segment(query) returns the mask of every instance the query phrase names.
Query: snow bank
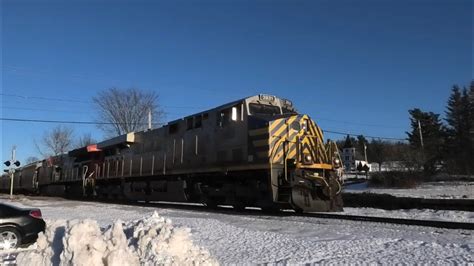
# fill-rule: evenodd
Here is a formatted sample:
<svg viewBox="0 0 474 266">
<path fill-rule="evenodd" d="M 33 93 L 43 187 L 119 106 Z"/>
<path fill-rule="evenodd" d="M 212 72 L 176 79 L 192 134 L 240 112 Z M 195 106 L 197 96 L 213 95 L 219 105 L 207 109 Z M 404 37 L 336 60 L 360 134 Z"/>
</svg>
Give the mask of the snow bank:
<svg viewBox="0 0 474 266">
<path fill-rule="evenodd" d="M 59 220 L 49 223 L 45 233 L 40 234 L 37 241 L 37 249 L 20 253 L 17 257 L 17 265 L 82 265 L 86 266 L 97 265 L 154 265 L 163 264 L 172 265 L 195 264 L 216 265 L 217 261 L 211 257 L 208 251 L 194 245 L 190 238 L 190 228 L 174 228 L 170 220 L 160 217 L 156 212 L 147 218 L 125 223 L 118 221 L 105 230 L 101 230 L 96 220 L 75 220 L 69 221 Z"/>
</svg>

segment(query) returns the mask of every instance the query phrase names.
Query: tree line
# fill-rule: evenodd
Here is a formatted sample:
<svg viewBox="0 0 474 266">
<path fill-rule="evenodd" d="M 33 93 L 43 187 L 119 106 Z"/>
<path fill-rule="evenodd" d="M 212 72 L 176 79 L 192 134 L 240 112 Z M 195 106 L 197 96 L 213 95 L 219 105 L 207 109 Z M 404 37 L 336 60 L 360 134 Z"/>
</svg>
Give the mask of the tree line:
<svg viewBox="0 0 474 266">
<path fill-rule="evenodd" d="M 159 105 L 157 93 L 152 91 L 146 91 L 135 88 L 122 89 L 116 88 L 110 88 L 100 92 L 92 99 L 93 109 L 96 114 L 97 127 L 103 132 L 105 136 L 110 138 L 131 132 L 145 130 L 148 126 L 148 114 L 151 114 L 151 123 L 156 124 L 160 122 L 163 114 Z M 65 125 L 58 125 L 46 131 L 39 141 L 35 141 L 36 148 L 42 157 L 48 157 L 63 154 L 71 150 L 87 146 L 96 142 L 89 132 L 81 136 L 75 136 L 73 128 Z M 25 161 L 28 163 L 38 161 L 38 157 L 30 157 Z"/>
<path fill-rule="evenodd" d="M 418 162 L 427 173 L 433 173 L 440 169 L 455 174 L 474 174 L 474 81 L 472 81 L 469 87 L 462 88 L 456 85 L 452 88 L 450 97 L 447 102 L 445 113 L 445 118 L 441 119 L 439 114 L 423 110 L 416 108 L 409 110 L 411 127 L 411 131 L 407 133 L 410 146 L 412 150 L 416 151 L 415 155 Z"/>
<path fill-rule="evenodd" d="M 356 156 L 363 161 L 364 145 L 366 148 L 368 161 L 378 163 L 380 171 L 383 164 L 390 161 L 397 162 L 402 168 L 418 171 L 424 171 L 427 175 L 431 175 L 438 171 L 442 171 L 452 174 L 461 174 L 470 175 L 474 174 L 474 81 L 467 87 L 453 86 L 445 108 L 445 115 L 443 119 L 440 114 L 415 108 L 409 110 L 410 130 L 406 132 L 408 142 L 396 142 L 373 139 L 369 141 L 363 136 L 353 137 L 347 136 L 346 140 L 337 142 L 340 148 L 349 140 L 359 152 Z"/>
<path fill-rule="evenodd" d="M 384 163 L 391 162 L 396 162 L 400 164 L 404 168 L 408 167 L 409 161 L 404 159 L 406 159 L 405 155 L 409 153 L 410 148 L 408 144 L 401 141 L 393 142 L 395 141 L 388 141 L 374 138 L 369 141 L 362 135 L 354 137 L 348 135 L 345 140 L 340 140 L 336 141 L 338 147 L 342 150 L 344 146 L 348 144 L 353 146 L 356 150 L 355 159 L 358 160 L 365 160 L 365 156 L 369 162 L 378 163 L 378 169 L 373 169 L 372 171 L 376 170 L 381 171 Z"/>
</svg>

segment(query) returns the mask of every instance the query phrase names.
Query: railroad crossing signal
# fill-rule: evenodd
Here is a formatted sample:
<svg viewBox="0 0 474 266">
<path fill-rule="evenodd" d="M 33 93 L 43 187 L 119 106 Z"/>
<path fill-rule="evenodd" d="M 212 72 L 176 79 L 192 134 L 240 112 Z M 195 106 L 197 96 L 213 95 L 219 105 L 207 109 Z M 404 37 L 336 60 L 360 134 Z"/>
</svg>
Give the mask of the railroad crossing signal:
<svg viewBox="0 0 474 266">
<path fill-rule="evenodd" d="M 10 161 L 5 161 L 4 164 L 8 167 L 12 166 L 10 165 L 16 165 L 14 166 L 18 167 L 20 166 L 20 162 L 18 160 L 14 161 L 12 160 L 8 160 Z"/>
<path fill-rule="evenodd" d="M 5 169 L 4 172 L 9 173 L 10 177 L 10 199 L 14 198 L 13 197 L 13 188 L 15 168 L 20 166 L 20 162 L 19 161 L 15 159 L 16 152 L 16 148 L 17 147 L 13 146 L 12 151 L 12 155 L 11 160 L 5 161 L 4 164 L 10 169 Z"/>
</svg>

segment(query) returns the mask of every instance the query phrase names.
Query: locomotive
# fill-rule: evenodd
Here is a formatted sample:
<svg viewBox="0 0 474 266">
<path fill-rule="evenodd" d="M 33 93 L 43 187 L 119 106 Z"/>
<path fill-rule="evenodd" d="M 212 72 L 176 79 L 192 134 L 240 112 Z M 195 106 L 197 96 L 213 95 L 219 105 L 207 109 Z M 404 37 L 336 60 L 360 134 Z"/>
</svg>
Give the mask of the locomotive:
<svg viewBox="0 0 474 266">
<path fill-rule="evenodd" d="M 299 212 L 322 211 L 342 211 L 341 182 L 341 159 L 336 144 L 331 141 L 324 142 L 322 131 L 309 116 L 297 112 L 291 101 L 270 95 L 261 94 L 242 99 L 170 122 L 159 128 L 126 134 L 21 167 L 14 174 L 14 184 L 15 192 L 67 197 L 80 197 L 137 201 L 161 201 L 202 203 L 210 207 L 221 205 L 231 205 L 238 210 L 247 207 L 259 207 L 264 210 L 293 209 Z M 7 191 L 10 186 L 10 178 L 4 175 L 0 180 L 0 189 Z"/>
</svg>

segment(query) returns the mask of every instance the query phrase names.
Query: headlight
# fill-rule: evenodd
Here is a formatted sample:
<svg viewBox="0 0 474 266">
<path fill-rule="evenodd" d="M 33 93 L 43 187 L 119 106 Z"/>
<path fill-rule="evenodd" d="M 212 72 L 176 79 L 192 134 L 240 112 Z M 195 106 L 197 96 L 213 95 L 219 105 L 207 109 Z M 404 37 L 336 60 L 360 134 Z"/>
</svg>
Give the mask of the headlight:
<svg viewBox="0 0 474 266">
<path fill-rule="evenodd" d="M 340 164 L 340 160 L 339 159 L 335 159 L 334 162 L 337 166 L 338 165 Z"/>
<path fill-rule="evenodd" d="M 305 131 L 303 132 L 307 132 L 308 126 L 308 122 L 305 118 L 302 123 L 302 129 Z"/>
<path fill-rule="evenodd" d="M 311 155 L 306 155 L 305 158 L 306 162 L 311 162 L 312 160 L 312 159 Z"/>
</svg>

